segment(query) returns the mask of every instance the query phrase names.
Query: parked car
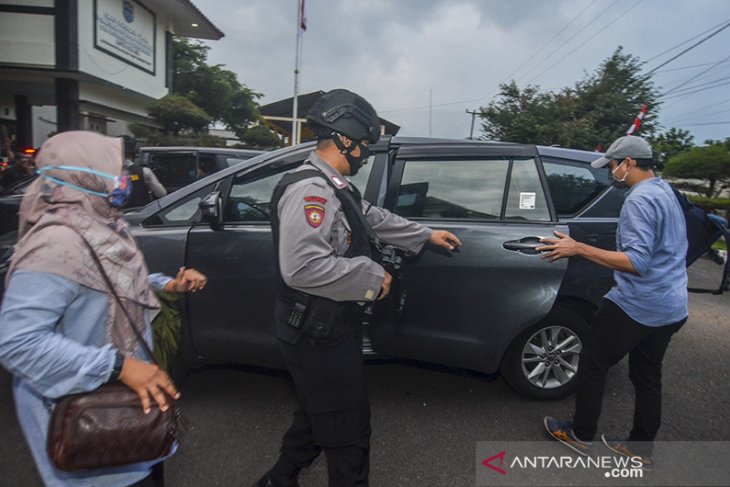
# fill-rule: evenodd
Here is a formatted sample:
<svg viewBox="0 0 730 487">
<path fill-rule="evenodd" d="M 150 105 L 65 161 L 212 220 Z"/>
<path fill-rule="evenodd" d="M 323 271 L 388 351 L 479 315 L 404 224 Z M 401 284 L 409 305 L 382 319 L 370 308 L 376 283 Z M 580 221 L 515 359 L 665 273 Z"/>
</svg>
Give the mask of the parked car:
<svg viewBox="0 0 730 487">
<path fill-rule="evenodd" d="M 610 188 L 607 171 L 589 167 L 596 153 L 528 145 L 396 137 L 385 138 L 371 148 L 370 161 L 353 180 L 369 201 L 432 227 L 448 229 L 461 238 L 463 249 L 452 255 L 430 245 L 418 255 L 406 257 L 401 276 L 387 300 L 378 303 L 364 343 L 366 356 L 398 357 L 491 373 L 498 371 L 520 393 L 537 398 L 557 398 L 567 395 L 574 387 L 578 358 L 593 311 L 612 283 L 612 272 L 582 259 L 561 260 L 551 264 L 538 256 L 539 238 L 558 230 L 593 245 L 613 250 L 623 192 Z M 182 265 L 199 268 L 210 278 L 205 292 L 182 296 L 183 332 L 179 368 L 207 362 L 232 362 L 268 367 L 284 367 L 270 327 L 276 284 L 269 219 L 269 203 L 272 190 L 282 175 L 300 165 L 314 146 L 307 144 L 263 154 L 220 171 L 127 215 L 151 270 L 172 274 Z"/>
<path fill-rule="evenodd" d="M 143 147 L 139 149 L 137 161 L 140 165 L 150 167 L 159 180 L 168 191 L 172 192 L 199 179 L 261 154 L 263 151 L 255 150 L 199 147 L 179 146 L 172 147 Z"/>
<path fill-rule="evenodd" d="M 372 147 L 370 160 L 352 180 L 367 200 L 403 216 L 435 228 L 450 229 L 464 244 L 454 255 L 429 245 L 418 255 L 405 257 L 400 279 L 395 281 L 388 299 L 377 304 L 363 344 L 366 357 L 397 357 L 490 373 L 499 371 L 515 390 L 530 397 L 548 399 L 566 396 L 574 387 L 579 355 L 594 309 L 613 282 L 611 271 L 580 258 L 547 263 L 535 250 L 542 236 L 551 236 L 556 229 L 590 245 L 614 249 L 616 225 L 624 193 L 610 187 L 607 170 L 590 167 L 597 153 L 531 145 L 397 137 L 383 139 Z M 276 281 L 269 216 L 270 193 L 282 175 L 300 165 L 314 147 L 312 143 L 265 153 L 222 169 L 142 208 L 125 212 L 152 272 L 159 271 L 173 275 L 180 266 L 197 267 L 210 277 L 205 292 L 180 296 L 183 326 L 175 375 L 180 376 L 188 367 L 209 362 L 226 362 L 278 368 L 285 368 L 270 328 Z M 0 232 L 0 255 L 0 281 L 4 279 L 14 237 Z M 145 152 L 151 156 L 167 153 L 156 148 Z"/>
<path fill-rule="evenodd" d="M 171 193 L 184 186 L 226 168 L 261 154 L 264 151 L 254 150 L 177 146 L 173 147 L 144 147 L 139 150 L 137 162 L 151 168 L 167 191 Z M 0 274 L 5 274 L 17 237 L 18 222 L 17 217 L 20 203 L 27 188 L 35 179 L 35 175 L 0 190 Z M 4 285 L 0 282 L 0 299 L 4 290 Z M 128 207 L 125 211 L 129 213 L 137 209 Z"/>
</svg>

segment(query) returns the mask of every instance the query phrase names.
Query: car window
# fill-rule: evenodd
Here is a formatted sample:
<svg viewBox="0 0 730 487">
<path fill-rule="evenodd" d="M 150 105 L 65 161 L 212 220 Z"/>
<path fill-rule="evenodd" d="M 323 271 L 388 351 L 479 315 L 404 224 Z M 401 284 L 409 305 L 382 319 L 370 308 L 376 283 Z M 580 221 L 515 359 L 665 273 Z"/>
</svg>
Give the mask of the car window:
<svg viewBox="0 0 730 487">
<path fill-rule="evenodd" d="M 232 183 L 229 195 L 225 202 L 224 215 L 224 222 L 230 223 L 235 222 L 270 222 L 269 205 L 274 188 L 285 172 L 292 170 L 297 165 L 290 165 L 272 172 L 257 176 L 252 178 L 248 173 L 235 177 Z"/>
<path fill-rule="evenodd" d="M 206 186 L 202 189 L 182 199 L 171 206 L 166 208 L 145 222 L 145 226 L 169 225 L 173 226 L 184 225 L 190 225 L 201 221 L 201 216 L 199 206 L 200 201 L 206 196 L 212 192 L 214 188 L 214 184 Z"/>
<path fill-rule="evenodd" d="M 598 180 L 590 169 L 574 165 L 543 160 L 543 165 L 554 206 L 558 216 L 572 216 L 581 210 L 606 188 L 606 184 Z"/>
<path fill-rule="evenodd" d="M 514 219 L 532 221 L 550 221 L 550 215 L 545 193 L 537 171 L 537 167 L 534 159 L 513 160 L 509 189 L 505 214 L 505 219 Z"/>
<path fill-rule="evenodd" d="M 405 162 L 395 213 L 405 217 L 459 219 L 496 219 L 500 217 L 509 160 L 410 160 Z"/>
<path fill-rule="evenodd" d="M 196 153 L 150 153 L 148 163 L 149 166 L 163 186 L 170 188 L 177 189 L 193 182 L 197 179 Z"/>
<path fill-rule="evenodd" d="M 198 160 L 198 166 L 197 179 L 201 179 L 210 175 L 218 171 L 217 165 L 216 158 L 214 155 L 209 155 L 200 154 Z"/>
</svg>

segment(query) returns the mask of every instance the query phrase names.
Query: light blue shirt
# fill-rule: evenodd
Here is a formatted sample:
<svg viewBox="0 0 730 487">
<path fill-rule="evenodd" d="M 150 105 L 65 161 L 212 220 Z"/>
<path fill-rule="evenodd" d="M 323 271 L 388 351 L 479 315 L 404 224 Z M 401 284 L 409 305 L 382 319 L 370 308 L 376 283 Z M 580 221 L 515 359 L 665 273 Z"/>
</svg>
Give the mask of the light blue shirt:
<svg viewBox="0 0 730 487">
<path fill-rule="evenodd" d="M 616 304 L 630 317 L 645 326 L 661 326 L 673 324 L 687 317 L 688 309 L 686 259 L 687 245 L 686 225 L 684 215 L 670 186 L 658 177 L 639 182 L 629 190 L 620 215 L 616 238 L 617 250 L 627 255 L 638 275 L 626 272 L 614 271 L 616 285 L 604 296 Z"/>
<path fill-rule="evenodd" d="M 65 395 L 93 390 L 109 380 L 114 363 L 116 350 L 107 344 L 105 323 L 108 315 L 108 294 L 89 288 L 60 276 L 48 273 L 18 270 L 14 272 L 6 290 L 0 312 L 0 363 L 14 375 L 13 388 L 18 419 L 44 483 L 48 486 L 72 486 L 76 487 L 105 486 L 127 486 L 145 478 L 150 472 L 151 463 L 133 465 L 121 468 L 96 470 L 80 473 L 63 472 L 54 468 L 46 451 L 47 429 L 55 400 Z M 152 274 L 149 279 L 153 289 L 161 289 L 171 278 L 162 274 Z M 150 315 L 145 339 L 151 344 Z"/>
</svg>

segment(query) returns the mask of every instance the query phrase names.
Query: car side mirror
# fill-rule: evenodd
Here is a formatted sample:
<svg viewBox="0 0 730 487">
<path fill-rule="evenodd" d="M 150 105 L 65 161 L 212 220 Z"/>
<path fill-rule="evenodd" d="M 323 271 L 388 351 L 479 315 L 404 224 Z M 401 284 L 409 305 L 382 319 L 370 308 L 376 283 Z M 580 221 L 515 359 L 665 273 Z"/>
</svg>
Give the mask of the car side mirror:
<svg viewBox="0 0 730 487">
<path fill-rule="evenodd" d="M 209 223 L 212 226 L 220 226 L 223 221 L 223 213 L 221 192 L 215 191 L 209 194 L 202 199 L 199 204 L 202 220 Z"/>
</svg>

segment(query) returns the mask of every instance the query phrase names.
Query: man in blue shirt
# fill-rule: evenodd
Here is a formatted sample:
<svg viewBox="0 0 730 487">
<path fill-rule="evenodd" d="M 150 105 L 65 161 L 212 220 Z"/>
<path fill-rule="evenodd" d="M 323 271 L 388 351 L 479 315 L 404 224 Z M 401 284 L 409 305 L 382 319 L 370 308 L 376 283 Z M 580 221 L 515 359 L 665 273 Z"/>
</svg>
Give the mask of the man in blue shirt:
<svg viewBox="0 0 730 487">
<path fill-rule="evenodd" d="M 644 469 L 652 468 L 653 441 L 661 424 L 661 375 L 663 358 L 672 336 L 685 322 L 688 314 L 687 279 L 685 260 L 687 249 L 686 227 L 683 213 L 670 186 L 653 173 L 652 148 L 645 139 L 634 136 L 625 136 L 616 140 L 602 157 L 592 163 L 593 168 L 608 166 L 614 186 L 629 188 L 620 214 L 616 238 L 616 251 L 603 250 L 577 241 L 556 231 L 557 239 L 542 239 L 547 245 L 539 248 L 551 262 L 561 258 L 579 256 L 614 270 L 615 286 L 607 293 L 592 322 L 591 331 L 582 350 L 577 380 L 576 409 L 572 422 L 545 416 L 544 423 L 550 435 L 585 456 L 591 449 L 601 410 L 607 370 L 629 354 L 629 375 L 635 390 L 634 426 L 627 439 L 602 434 L 602 442 L 614 452 L 641 459 Z"/>
</svg>

